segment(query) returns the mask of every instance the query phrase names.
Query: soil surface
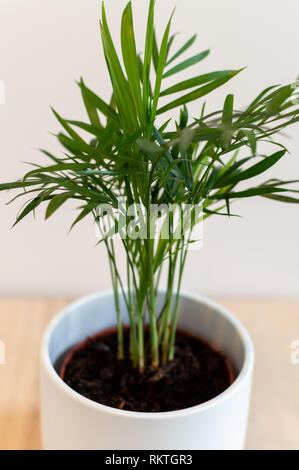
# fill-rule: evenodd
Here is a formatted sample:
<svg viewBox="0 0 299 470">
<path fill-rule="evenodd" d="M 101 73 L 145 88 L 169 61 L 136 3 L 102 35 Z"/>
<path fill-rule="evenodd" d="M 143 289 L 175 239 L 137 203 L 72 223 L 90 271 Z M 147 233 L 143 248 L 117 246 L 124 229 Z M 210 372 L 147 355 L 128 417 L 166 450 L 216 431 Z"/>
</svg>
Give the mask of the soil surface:
<svg viewBox="0 0 299 470">
<path fill-rule="evenodd" d="M 151 368 L 148 355 L 145 372 L 141 375 L 132 365 L 129 358 L 121 361 L 116 359 L 117 339 L 116 331 L 109 331 L 88 340 L 72 352 L 68 357 L 63 370 L 60 368 L 63 379 L 70 387 L 82 395 L 96 402 L 119 409 L 143 412 L 161 412 L 178 410 L 198 405 L 215 397 L 226 389 L 232 382 L 232 374 L 226 358 L 206 343 L 181 331 L 177 333 L 175 352 L 175 359 L 165 366 L 161 367 L 158 371 Z M 125 329 L 125 340 L 128 345 L 129 332 Z"/>
</svg>

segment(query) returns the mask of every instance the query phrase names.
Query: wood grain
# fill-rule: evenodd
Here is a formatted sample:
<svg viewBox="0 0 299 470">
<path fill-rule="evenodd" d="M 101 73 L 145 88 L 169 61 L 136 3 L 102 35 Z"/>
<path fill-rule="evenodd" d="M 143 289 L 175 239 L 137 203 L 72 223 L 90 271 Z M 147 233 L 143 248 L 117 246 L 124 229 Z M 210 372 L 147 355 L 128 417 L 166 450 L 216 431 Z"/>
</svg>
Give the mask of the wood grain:
<svg viewBox="0 0 299 470">
<path fill-rule="evenodd" d="M 299 449 L 299 365 L 292 365 L 290 358 L 292 341 L 299 339 L 299 301 L 284 301 L 220 299 L 220 302 L 240 318 L 251 333 L 256 351 L 256 362 L 247 443 L 247 449 Z M 6 351 L 5 364 L 0 365 L 0 449 L 37 449 L 41 448 L 39 429 L 39 350 L 42 332 L 50 318 L 62 308 L 68 301 L 64 299 L 57 300 L 3 299 L 0 302 L 0 341 L 4 342 Z"/>
</svg>

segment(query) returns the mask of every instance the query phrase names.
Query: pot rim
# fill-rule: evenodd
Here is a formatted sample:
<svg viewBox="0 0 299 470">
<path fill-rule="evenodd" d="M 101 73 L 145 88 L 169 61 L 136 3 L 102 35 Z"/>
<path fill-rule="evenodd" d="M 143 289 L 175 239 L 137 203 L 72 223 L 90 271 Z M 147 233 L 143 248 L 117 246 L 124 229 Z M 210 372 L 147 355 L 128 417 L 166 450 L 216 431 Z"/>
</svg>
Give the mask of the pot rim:
<svg viewBox="0 0 299 470">
<path fill-rule="evenodd" d="M 121 410 L 98 403 L 81 395 L 66 384 L 61 378 L 54 368 L 49 356 L 49 343 L 53 332 L 63 316 L 67 314 L 71 310 L 78 308 L 90 301 L 114 294 L 111 288 L 103 291 L 82 297 L 68 305 L 50 321 L 42 337 L 41 346 L 41 365 L 58 388 L 72 399 L 96 411 L 124 417 L 124 418 L 155 419 L 165 419 L 183 417 L 198 412 L 203 411 L 219 404 L 230 397 L 235 394 L 252 370 L 254 363 L 254 349 L 253 344 L 248 332 L 239 319 L 228 310 L 216 302 L 204 296 L 186 291 L 181 291 L 180 297 L 185 297 L 198 302 L 203 303 L 214 309 L 235 327 L 242 341 L 244 349 L 244 359 L 242 367 L 238 375 L 230 386 L 220 394 L 213 398 L 205 402 L 195 406 L 179 410 L 163 412 L 140 412 L 125 410 Z M 159 289 L 160 292 L 165 292 L 165 289 Z"/>
</svg>

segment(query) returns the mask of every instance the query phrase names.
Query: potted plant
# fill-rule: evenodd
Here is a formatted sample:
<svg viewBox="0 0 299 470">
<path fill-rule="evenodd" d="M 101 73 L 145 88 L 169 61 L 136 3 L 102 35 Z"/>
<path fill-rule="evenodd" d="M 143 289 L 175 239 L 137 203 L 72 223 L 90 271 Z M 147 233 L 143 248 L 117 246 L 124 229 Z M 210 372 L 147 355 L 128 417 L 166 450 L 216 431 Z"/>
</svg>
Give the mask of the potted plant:
<svg viewBox="0 0 299 470">
<path fill-rule="evenodd" d="M 200 99 L 235 77 L 241 70 L 224 70 L 198 75 L 171 85 L 167 79 L 204 59 L 210 51 L 205 51 L 186 59 L 180 58 L 195 41 L 195 36 L 173 53 L 174 36 L 170 34 L 171 18 L 159 45 L 154 30 L 154 0 L 150 0 L 143 56 L 137 54 L 130 1 L 122 14 L 121 35 L 122 61 L 115 48 L 108 26 L 104 4 L 100 25 L 103 49 L 112 85 L 111 102 L 105 101 L 88 88 L 82 79 L 78 82 L 89 121 L 83 122 L 63 118 L 53 110 L 64 131 L 56 136 L 65 149 L 60 157 L 44 151 L 51 161 L 49 165 L 37 165 L 20 180 L 0 185 L 0 190 L 19 188 L 30 199 L 17 217 L 16 223 L 45 203 L 47 219 L 71 198 L 79 202 L 80 211 L 72 226 L 90 214 L 96 224 L 99 241 L 107 247 L 113 290 L 90 296 L 72 304 L 50 323 L 43 338 L 41 353 L 41 401 L 43 442 L 46 449 L 242 449 L 245 438 L 254 355 L 252 343 L 246 330 L 232 314 L 208 299 L 181 292 L 181 284 L 187 253 L 194 245 L 197 226 L 212 215 L 232 217 L 231 204 L 236 200 L 258 196 L 287 203 L 298 203 L 292 180 L 269 179 L 259 184 L 251 180 L 277 164 L 286 153 L 286 148 L 273 137 L 299 119 L 295 85 L 268 87 L 243 111 L 234 110 L 234 95 L 225 96 L 223 110 L 207 113 Z M 126 254 L 126 280 L 122 277 L 115 249 L 116 235 Z M 187 104 L 197 99 L 200 107 L 196 118 L 189 118 Z M 167 287 L 163 291 L 160 281 L 161 271 L 166 271 Z M 266 154 L 259 153 L 260 142 L 266 142 Z"/>
</svg>

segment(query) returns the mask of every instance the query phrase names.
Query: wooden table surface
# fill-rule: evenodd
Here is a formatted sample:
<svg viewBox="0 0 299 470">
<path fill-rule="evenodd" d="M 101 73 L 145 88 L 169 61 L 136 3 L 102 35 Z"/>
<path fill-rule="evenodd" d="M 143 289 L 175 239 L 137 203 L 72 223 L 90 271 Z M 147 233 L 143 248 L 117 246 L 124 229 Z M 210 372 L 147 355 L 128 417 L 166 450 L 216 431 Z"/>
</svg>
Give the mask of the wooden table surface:
<svg viewBox="0 0 299 470">
<path fill-rule="evenodd" d="M 291 343 L 295 340 L 299 340 L 299 301 L 235 300 L 217 299 L 241 319 L 251 334 L 256 350 L 256 362 L 247 441 L 247 449 L 299 449 L 299 366 L 291 363 Z M 69 302 L 63 299 L 57 300 L 1 299 L 0 304 L 0 341 L 5 344 L 5 363 L 0 365 L 0 449 L 41 449 L 39 427 L 39 345 L 42 332 L 49 319 Z"/>
</svg>

